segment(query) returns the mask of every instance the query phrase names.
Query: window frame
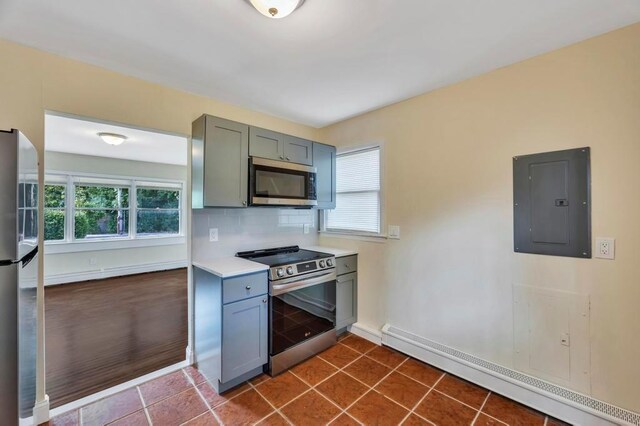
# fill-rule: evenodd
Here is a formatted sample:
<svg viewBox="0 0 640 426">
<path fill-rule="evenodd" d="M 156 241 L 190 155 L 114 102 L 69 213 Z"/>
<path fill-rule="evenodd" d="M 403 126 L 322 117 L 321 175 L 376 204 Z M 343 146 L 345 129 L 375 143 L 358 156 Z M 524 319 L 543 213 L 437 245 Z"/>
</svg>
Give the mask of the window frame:
<svg viewBox="0 0 640 426">
<path fill-rule="evenodd" d="M 378 142 L 338 148 L 336 157 L 343 155 L 354 154 L 358 152 L 378 149 L 379 153 L 379 176 L 380 180 L 379 185 L 379 233 L 358 230 L 338 229 L 327 228 L 329 209 L 319 211 L 319 233 L 329 236 L 364 240 L 377 241 L 387 240 L 386 226 L 385 205 L 385 167 L 384 142 L 378 140 Z"/>
<path fill-rule="evenodd" d="M 65 186 L 66 193 L 65 206 L 65 219 L 64 240 L 54 240 L 44 241 L 45 247 L 45 253 L 68 253 L 73 252 L 107 250 L 142 247 L 182 244 L 186 243 L 186 233 L 187 225 L 185 221 L 187 205 L 186 181 L 143 177 L 96 174 L 78 173 L 59 171 L 48 171 L 45 175 L 45 185 L 58 185 Z M 129 207 L 121 209 L 129 212 L 127 236 L 116 236 L 103 238 L 75 239 L 75 217 L 76 209 L 75 198 L 76 186 L 112 186 L 129 188 Z M 142 182 L 144 188 L 150 185 L 157 189 L 178 190 L 180 199 L 178 210 L 179 214 L 179 232 L 175 234 L 137 235 L 137 188 Z M 97 209 L 101 210 L 117 210 L 115 209 Z"/>
</svg>

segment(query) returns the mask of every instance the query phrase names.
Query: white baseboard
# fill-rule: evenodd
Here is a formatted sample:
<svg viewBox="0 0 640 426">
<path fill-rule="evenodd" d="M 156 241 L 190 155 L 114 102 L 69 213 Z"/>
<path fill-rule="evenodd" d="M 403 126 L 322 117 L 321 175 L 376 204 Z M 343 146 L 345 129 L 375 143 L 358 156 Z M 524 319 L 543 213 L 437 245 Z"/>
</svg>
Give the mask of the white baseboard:
<svg viewBox="0 0 640 426">
<path fill-rule="evenodd" d="M 604 425 L 640 425 L 640 414 L 624 409 L 522 373 L 478 358 L 387 324 L 382 328 L 382 342 L 386 345 L 490 390 L 572 424 L 587 426 Z"/>
<path fill-rule="evenodd" d="M 45 286 L 93 280 L 109 278 L 150 272 L 174 269 L 184 268 L 188 266 L 187 260 L 181 260 L 172 262 L 154 263 L 121 267 L 117 267 L 98 270 L 64 274 L 45 275 Z"/>
<path fill-rule="evenodd" d="M 378 345 L 382 345 L 382 334 L 381 330 L 373 328 L 364 324 L 356 322 L 348 328 L 348 331 L 358 336 L 368 340 Z"/>
</svg>

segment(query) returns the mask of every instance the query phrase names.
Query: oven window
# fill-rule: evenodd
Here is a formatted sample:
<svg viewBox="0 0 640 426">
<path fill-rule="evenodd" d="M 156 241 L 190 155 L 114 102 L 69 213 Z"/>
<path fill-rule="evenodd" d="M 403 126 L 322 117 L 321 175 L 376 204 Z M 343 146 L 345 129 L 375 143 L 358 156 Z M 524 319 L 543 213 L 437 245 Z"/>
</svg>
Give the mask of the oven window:
<svg viewBox="0 0 640 426">
<path fill-rule="evenodd" d="M 261 197 L 282 198 L 306 198 L 306 187 L 305 183 L 306 179 L 304 175 L 285 173 L 267 170 L 262 170 L 258 169 L 255 173 L 255 195 Z"/>
<path fill-rule="evenodd" d="M 318 335 L 334 329 L 335 325 L 336 282 L 333 280 L 328 282 L 297 290 L 271 297 L 271 355 L 275 355 Z"/>
</svg>

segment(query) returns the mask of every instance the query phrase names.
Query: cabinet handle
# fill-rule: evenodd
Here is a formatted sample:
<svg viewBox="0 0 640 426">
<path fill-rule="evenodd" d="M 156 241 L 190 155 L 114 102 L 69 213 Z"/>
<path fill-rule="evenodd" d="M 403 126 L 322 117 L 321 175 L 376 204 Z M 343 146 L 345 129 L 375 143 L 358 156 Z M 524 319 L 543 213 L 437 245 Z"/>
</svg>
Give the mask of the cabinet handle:
<svg viewBox="0 0 640 426">
<path fill-rule="evenodd" d="M 247 290 L 250 290 L 251 288 L 250 284 L 249 286 L 248 284 L 246 287 Z"/>
<path fill-rule="evenodd" d="M 267 303 L 267 299 L 263 299 L 262 301 L 263 303 Z"/>
<path fill-rule="evenodd" d="M 245 205 L 246 207 L 247 203 L 246 201 L 242 201 L 242 205 Z"/>
<path fill-rule="evenodd" d="M 284 160 L 284 156 L 282 156 L 278 157 L 282 160 Z"/>
<path fill-rule="evenodd" d="M 285 160 L 290 161 L 290 158 L 288 157 L 285 158 L 287 159 Z"/>
</svg>

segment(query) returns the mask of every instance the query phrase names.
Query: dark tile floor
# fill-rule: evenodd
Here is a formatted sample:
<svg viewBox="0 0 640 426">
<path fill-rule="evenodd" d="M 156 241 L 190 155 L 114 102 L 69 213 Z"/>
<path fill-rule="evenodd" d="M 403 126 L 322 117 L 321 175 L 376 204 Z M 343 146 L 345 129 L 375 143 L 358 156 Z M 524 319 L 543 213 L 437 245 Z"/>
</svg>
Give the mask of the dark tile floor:
<svg viewBox="0 0 640 426">
<path fill-rule="evenodd" d="M 52 419 L 48 425 L 158 425 L 162 426 L 183 425 L 328 425 L 491 425 L 561 425 L 565 424 L 543 414 L 388 348 L 379 346 L 354 335 L 347 335 L 334 347 L 274 378 L 263 375 L 219 396 L 197 370 L 191 367 L 167 375 Z"/>
</svg>

